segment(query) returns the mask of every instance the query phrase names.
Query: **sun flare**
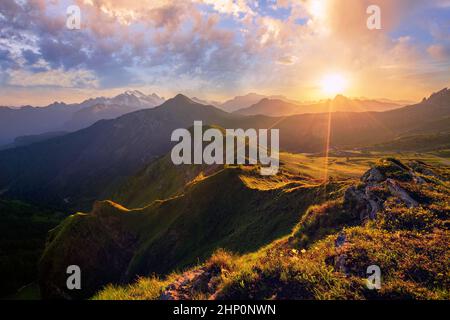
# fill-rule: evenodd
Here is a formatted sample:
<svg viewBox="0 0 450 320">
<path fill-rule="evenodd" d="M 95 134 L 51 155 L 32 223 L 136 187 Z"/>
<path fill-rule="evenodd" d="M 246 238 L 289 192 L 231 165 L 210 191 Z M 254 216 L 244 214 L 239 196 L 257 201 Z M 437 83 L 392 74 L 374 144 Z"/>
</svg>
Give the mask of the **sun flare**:
<svg viewBox="0 0 450 320">
<path fill-rule="evenodd" d="M 341 74 L 329 74 L 325 76 L 324 76 L 321 81 L 321 88 L 323 93 L 328 96 L 331 96 L 339 94 L 343 94 L 345 90 L 346 90 L 348 85 L 348 81 L 346 77 Z"/>
</svg>

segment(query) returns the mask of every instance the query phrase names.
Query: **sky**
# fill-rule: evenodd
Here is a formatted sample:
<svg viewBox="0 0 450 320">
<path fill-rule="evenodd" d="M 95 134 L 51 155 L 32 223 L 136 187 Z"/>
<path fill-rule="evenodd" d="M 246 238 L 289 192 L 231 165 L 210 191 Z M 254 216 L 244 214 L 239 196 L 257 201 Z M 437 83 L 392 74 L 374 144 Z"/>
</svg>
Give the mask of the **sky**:
<svg viewBox="0 0 450 320">
<path fill-rule="evenodd" d="M 327 98 L 336 93 L 354 97 L 386 98 L 416 101 L 450 85 L 450 0 L 199 0 L 63 0 L 0 0 L 0 105 L 45 105 L 54 101 L 77 102 L 89 97 L 114 95 L 129 89 L 138 89 L 146 93 L 154 92 L 167 98 L 179 93 L 211 100 L 221 100 L 250 92 L 265 94 L 284 95 L 292 99 L 307 101 Z M 367 26 L 367 9 L 371 4 L 380 7 L 381 29 L 370 30 Z M 67 7 L 77 5 L 80 9 L 80 29 L 72 30 L 67 27 Z"/>
</svg>

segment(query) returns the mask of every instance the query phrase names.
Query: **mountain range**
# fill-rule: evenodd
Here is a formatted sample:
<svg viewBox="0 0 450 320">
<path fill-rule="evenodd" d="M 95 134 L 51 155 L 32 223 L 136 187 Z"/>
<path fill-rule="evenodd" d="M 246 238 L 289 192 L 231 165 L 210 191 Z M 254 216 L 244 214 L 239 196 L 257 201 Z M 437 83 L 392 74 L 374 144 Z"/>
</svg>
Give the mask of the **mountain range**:
<svg viewBox="0 0 450 320">
<path fill-rule="evenodd" d="M 206 125 L 216 125 L 226 128 L 278 128 L 280 132 L 280 145 L 282 150 L 292 152 L 321 153 L 330 148 L 360 148 L 391 141 L 405 135 L 412 135 L 422 132 L 432 133 L 448 131 L 450 116 L 450 90 L 444 89 L 418 104 L 384 112 L 346 112 L 303 114 L 284 117 L 252 116 L 243 116 L 236 113 L 228 113 L 212 106 L 206 106 L 195 102 L 183 95 L 178 95 L 155 108 L 136 111 L 111 120 L 102 120 L 85 129 L 30 145 L 0 152 L 0 193 L 4 196 L 20 198 L 35 202 L 55 203 L 76 209 L 90 205 L 93 200 L 108 197 L 115 188 L 130 176 L 152 161 L 166 154 L 171 148 L 170 136 L 173 130 L 179 128 L 187 128 L 193 125 L 194 120 L 201 120 Z"/>
<path fill-rule="evenodd" d="M 254 115 L 283 116 L 287 116 L 295 114 L 318 113 L 333 112 L 350 112 L 387 111 L 402 107 L 403 105 L 393 102 L 386 102 L 375 100 L 371 100 L 351 99 L 341 95 L 334 97 L 336 98 L 315 103 L 305 104 L 272 98 L 264 98 L 251 106 L 246 108 L 240 109 L 234 112 L 243 115 Z"/>
<path fill-rule="evenodd" d="M 100 191 L 105 192 L 112 185 L 157 157 L 167 153 L 171 146 L 170 135 L 174 129 L 192 126 L 194 120 L 202 120 L 206 123 L 216 123 L 225 127 L 230 126 L 232 121 L 239 117 L 213 107 L 198 104 L 184 96 L 179 95 L 154 109 L 145 109 L 127 114 L 112 120 L 102 120 L 85 129 L 39 143 L 0 152 L 0 167 L 5 168 L 0 175 L 2 193 L 6 195 L 11 192 L 21 197 L 29 198 L 55 196 L 59 201 L 63 200 L 68 203 L 72 203 L 74 197 L 88 203 L 101 196 Z"/>
<path fill-rule="evenodd" d="M 68 104 L 61 102 L 56 102 L 44 107 L 38 107 L 26 106 L 18 108 L 0 107 L 0 149 L 12 148 L 43 140 L 48 137 L 76 131 L 87 127 L 100 120 L 116 118 L 124 114 L 147 108 L 153 108 L 162 104 L 166 100 L 156 94 L 146 95 L 137 90 L 130 90 L 111 98 L 100 97 L 88 99 L 80 103 Z M 328 112 L 329 110 L 346 112 L 371 111 L 384 111 L 403 106 L 393 101 L 350 99 L 339 95 L 335 99 L 305 104 L 280 96 L 269 96 L 253 93 L 242 96 L 238 96 L 223 103 L 216 101 L 205 100 L 195 97 L 190 99 L 200 104 L 213 106 L 228 112 L 235 112 L 242 115 L 250 115 L 283 116 L 296 114 Z"/>
<path fill-rule="evenodd" d="M 100 97 L 86 100 L 78 104 L 68 104 L 61 102 L 56 102 L 44 107 L 38 107 L 26 106 L 18 108 L 0 107 L 0 146 L 10 144 L 12 148 L 15 146 L 14 141 L 17 137 L 39 135 L 51 132 L 62 132 L 75 131 L 89 126 L 101 119 L 112 119 L 124 114 L 144 108 L 152 108 L 157 106 L 164 102 L 164 99 L 155 94 L 146 95 L 137 90 L 125 92 L 112 98 Z"/>
<path fill-rule="evenodd" d="M 273 95 L 269 96 L 256 93 L 249 93 L 241 96 L 237 96 L 220 104 L 216 105 L 220 108 L 228 112 L 233 112 L 242 109 L 248 108 L 264 99 L 274 99 L 285 102 L 290 103 L 298 103 L 285 97 L 280 95 Z"/>
</svg>

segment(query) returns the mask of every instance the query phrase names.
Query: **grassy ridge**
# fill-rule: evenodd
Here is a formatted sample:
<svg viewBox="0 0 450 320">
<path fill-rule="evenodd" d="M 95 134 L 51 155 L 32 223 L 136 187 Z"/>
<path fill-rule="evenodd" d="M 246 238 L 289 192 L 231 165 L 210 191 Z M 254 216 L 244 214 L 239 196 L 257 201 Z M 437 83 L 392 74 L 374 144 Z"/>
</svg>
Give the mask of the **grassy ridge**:
<svg viewBox="0 0 450 320">
<path fill-rule="evenodd" d="M 403 163 L 396 160 L 387 160 L 377 163 L 376 168 L 381 174 L 375 184 L 367 174 L 360 184 L 354 186 L 352 190 L 368 189 L 372 201 L 381 200 L 383 205 L 376 218 L 369 221 L 362 221 L 359 213 L 365 210 L 361 205 L 369 203 L 362 198 L 356 205 L 347 192 L 345 197 L 310 208 L 289 236 L 283 237 L 252 253 L 236 255 L 220 250 L 204 263 L 183 273 L 174 273 L 165 278 L 142 278 L 134 284 L 125 286 L 110 285 L 95 295 L 95 299 L 295 299 L 450 299 L 449 253 L 450 237 L 448 230 L 449 222 L 449 184 L 450 172 L 448 167 L 433 167 L 420 162 Z M 369 265 L 378 265 L 382 272 L 382 290 L 369 290 L 366 285 L 366 270 Z M 398 193 L 399 188 L 407 193 L 410 198 L 417 202 L 417 206 L 409 208 L 403 193 Z"/>
<path fill-rule="evenodd" d="M 44 289 L 44 296 L 52 296 L 56 293 L 51 288 L 64 286 L 66 276 L 65 269 L 68 264 L 78 264 L 89 277 L 85 279 L 83 296 L 89 296 L 105 284 L 111 282 L 120 283 L 134 280 L 137 275 L 166 274 L 172 270 L 183 268 L 204 260 L 215 250 L 220 247 L 242 253 L 253 251 L 275 239 L 288 233 L 310 205 L 329 197 L 337 197 L 349 182 L 335 182 L 324 185 L 322 181 L 317 181 L 294 175 L 287 170 L 282 178 L 274 177 L 261 178 L 257 167 L 227 167 L 209 176 L 202 175 L 189 184 L 183 194 L 166 200 L 158 200 L 147 206 L 139 209 L 128 210 L 110 201 L 98 202 L 90 214 L 78 214 L 70 217 L 53 232 L 41 262 L 41 283 Z"/>
</svg>

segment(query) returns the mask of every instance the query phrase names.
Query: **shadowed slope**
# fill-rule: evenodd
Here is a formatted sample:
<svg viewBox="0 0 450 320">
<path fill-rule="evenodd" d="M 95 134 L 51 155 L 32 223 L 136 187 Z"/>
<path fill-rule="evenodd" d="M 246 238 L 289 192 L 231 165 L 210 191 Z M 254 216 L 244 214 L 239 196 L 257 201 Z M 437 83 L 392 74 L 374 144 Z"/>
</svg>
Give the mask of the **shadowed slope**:
<svg viewBox="0 0 450 320">
<path fill-rule="evenodd" d="M 168 152 L 172 144 L 170 138 L 173 130 L 192 126 L 194 120 L 203 120 L 205 124 L 212 123 L 226 126 L 236 117 L 213 107 L 196 104 L 181 94 L 154 109 L 138 111 L 113 120 L 103 120 L 86 129 L 47 141 L 20 148 L 0 152 L 0 188 L 9 196 L 24 198 L 42 203 L 49 202 L 76 208 L 86 208 L 93 200 L 101 198 L 112 190 L 126 177 L 133 173 L 152 160 Z"/>
</svg>

